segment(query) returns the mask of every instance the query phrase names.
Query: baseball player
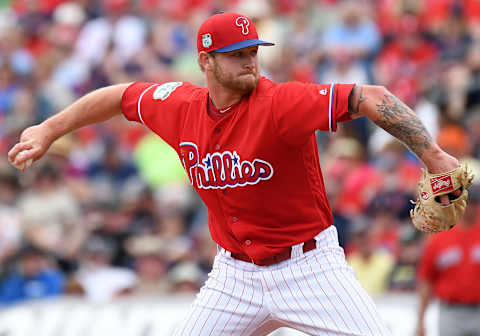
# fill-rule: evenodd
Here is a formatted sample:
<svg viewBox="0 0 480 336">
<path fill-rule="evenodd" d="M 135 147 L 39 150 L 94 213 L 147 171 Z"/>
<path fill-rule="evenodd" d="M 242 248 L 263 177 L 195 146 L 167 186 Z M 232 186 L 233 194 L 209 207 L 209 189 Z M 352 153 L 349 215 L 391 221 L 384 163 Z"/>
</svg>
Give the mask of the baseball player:
<svg viewBox="0 0 480 336">
<path fill-rule="evenodd" d="M 269 46 L 274 44 L 258 39 L 257 31 L 251 19 L 237 13 L 222 13 L 210 17 L 199 28 L 197 39 L 198 62 L 205 75 L 207 87 L 199 87 L 186 82 L 120 84 L 100 89 L 86 95 L 60 113 L 40 124 L 26 129 L 8 155 L 11 163 L 24 170 L 32 160 L 38 160 L 47 150 L 52 141 L 82 126 L 103 121 L 121 113 L 129 120 L 143 123 L 175 149 L 193 186 L 208 207 L 210 233 L 219 246 L 212 272 L 174 335 L 265 335 L 279 327 L 289 327 L 313 335 L 389 335 L 389 331 L 380 317 L 373 302 L 358 282 L 346 261 L 338 240 L 325 190 L 318 158 L 315 130 L 335 132 L 338 124 L 364 115 L 406 144 L 434 174 L 459 167 L 458 161 L 441 150 L 434 142 L 414 112 L 381 86 L 357 86 L 353 84 L 307 84 L 292 82 L 277 84 L 260 75 L 257 54 L 259 46 Z"/>
<path fill-rule="evenodd" d="M 416 331 L 416 336 L 425 336 L 427 332 L 425 325 L 425 315 L 430 302 L 436 297 L 439 302 L 439 315 L 437 323 L 439 336 L 471 336 L 480 335 L 480 321 L 478 317 L 480 313 L 480 285 L 478 281 L 480 277 L 480 189 L 478 186 L 469 192 L 470 204 L 463 219 L 454 229 L 428 237 L 418 269 L 419 287 L 418 293 L 419 297 L 419 306 Z"/>
</svg>

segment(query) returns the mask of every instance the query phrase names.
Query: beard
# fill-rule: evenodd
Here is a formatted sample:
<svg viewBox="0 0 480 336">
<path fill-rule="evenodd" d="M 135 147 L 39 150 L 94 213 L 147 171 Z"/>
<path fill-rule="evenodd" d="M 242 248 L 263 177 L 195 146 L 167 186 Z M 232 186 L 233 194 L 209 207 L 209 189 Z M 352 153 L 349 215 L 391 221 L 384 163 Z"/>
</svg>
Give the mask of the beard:
<svg viewBox="0 0 480 336">
<path fill-rule="evenodd" d="M 216 60 L 213 73 L 216 79 L 220 84 L 229 89 L 235 91 L 245 94 L 249 93 L 255 89 L 257 85 L 259 78 L 258 72 L 256 70 L 243 72 L 239 76 L 235 77 L 233 73 L 224 71 L 224 70 Z"/>
</svg>

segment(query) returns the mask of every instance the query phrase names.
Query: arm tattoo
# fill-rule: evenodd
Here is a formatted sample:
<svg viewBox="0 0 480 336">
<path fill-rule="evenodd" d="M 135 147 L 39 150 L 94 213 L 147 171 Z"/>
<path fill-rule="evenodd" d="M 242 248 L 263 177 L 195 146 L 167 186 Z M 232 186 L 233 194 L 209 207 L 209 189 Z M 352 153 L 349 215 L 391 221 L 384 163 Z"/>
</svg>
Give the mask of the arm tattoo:
<svg viewBox="0 0 480 336">
<path fill-rule="evenodd" d="M 379 126 L 392 135 L 407 145 L 417 156 L 421 157 L 425 150 L 429 149 L 433 141 L 425 127 L 415 113 L 395 96 L 387 93 L 384 96 L 381 103 L 376 105 L 380 117 L 374 122 Z"/>
<path fill-rule="evenodd" d="M 353 118 L 357 115 L 359 114 L 360 104 L 365 101 L 366 101 L 367 97 L 363 96 L 363 86 L 357 87 L 355 85 L 350 93 L 348 101 L 348 112 L 351 118 Z M 357 94 L 359 90 L 360 90 L 359 94 Z"/>
</svg>

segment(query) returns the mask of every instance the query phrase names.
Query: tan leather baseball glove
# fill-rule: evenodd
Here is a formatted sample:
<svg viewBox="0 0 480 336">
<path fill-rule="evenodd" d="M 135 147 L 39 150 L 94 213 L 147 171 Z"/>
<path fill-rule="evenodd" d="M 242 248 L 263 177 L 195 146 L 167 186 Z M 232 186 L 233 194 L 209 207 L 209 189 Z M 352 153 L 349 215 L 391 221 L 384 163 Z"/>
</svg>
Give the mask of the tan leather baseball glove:
<svg viewBox="0 0 480 336">
<path fill-rule="evenodd" d="M 434 233 L 448 230 L 455 226 L 459 220 L 463 217 L 467 204 L 468 193 L 467 189 L 472 185 L 473 175 L 468 169 L 466 165 L 464 164 L 454 170 L 438 174 L 431 174 L 426 170 L 422 168 L 423 176 L 418 185 L 418 196 L 416 202 L 411 201 L 416 205 L 414 209 L 409 212 L 413 223 L 416 228 L 421 231 L 430 233 Z M 442 205 L 439 197 L 443 195 L 448 195 L 450 201 L 450 205 Z M 460 196 L 455 196 L 452 192 L 459 188 L 461 192 Z"/>
</svg>

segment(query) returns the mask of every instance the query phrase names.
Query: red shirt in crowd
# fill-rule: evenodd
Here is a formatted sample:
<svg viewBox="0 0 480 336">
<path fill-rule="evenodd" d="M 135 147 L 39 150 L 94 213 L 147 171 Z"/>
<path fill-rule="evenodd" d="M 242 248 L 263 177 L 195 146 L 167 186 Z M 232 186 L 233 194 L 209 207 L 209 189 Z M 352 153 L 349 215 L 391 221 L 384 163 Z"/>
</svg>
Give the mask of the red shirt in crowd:
<svg viewBox="0 0 480 336">
<path fill-rule="evenodd" d="M 326 195 L 319 160 L 314 130 L 335 131 L 338 121 L 350 120 L 348 112 L 348 97 L 354 85 L 338 84 L 319 85 L 291 82 L 278 85 L 265 78 L 261 77 L 255 90 L 229 109 L 228 114 L 221 118 L 212 118 L 207 111 L 209 97 L 207 89 L 184 82 L 157 84 L 137 82 L 133 84 L 125 91 L 122 102 L 122 110 L 127 119 L 142 122 L 176 150 L 192 184 L 209 209 L 209 228 L 213 239 L 222 247 L 232 252 L 245 253 L 255 261 L 273 256 L 286 247 L 308 240 L 332 224 L 332 214 Z"/>
<path fill-rule="evenodd" d="M 472 227 L 466 227 L 461 224 L 450 230 L 433 235 L 427 242 L 419 268 L 419 280 L 430 282 L 433 286 L 435 294 L 441 301 L 463 304 L 480 304 L 480 266 L 480 222 Z"/>
</svg>

